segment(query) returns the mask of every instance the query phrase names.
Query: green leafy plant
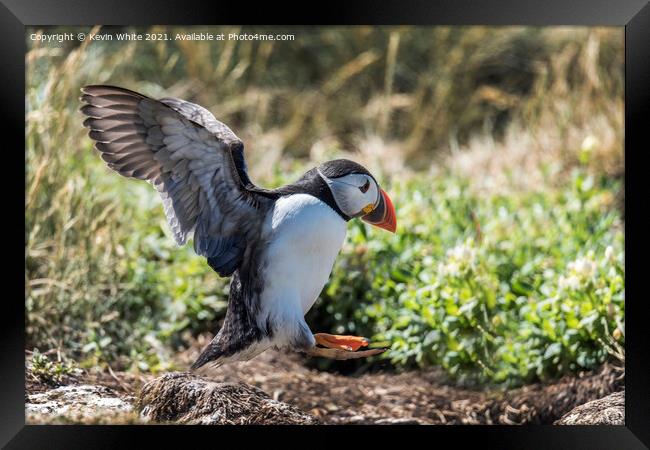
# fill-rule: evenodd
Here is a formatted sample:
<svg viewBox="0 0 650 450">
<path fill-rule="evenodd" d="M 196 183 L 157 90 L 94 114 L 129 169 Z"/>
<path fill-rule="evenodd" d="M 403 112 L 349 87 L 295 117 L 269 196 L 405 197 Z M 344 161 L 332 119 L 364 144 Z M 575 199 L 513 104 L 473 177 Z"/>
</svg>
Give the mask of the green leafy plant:
<svg viewBox="0 0 650 450">
<path fill-rule="evenodd" d="M 618 210 L 610 208 L 616 186 L 605 180 L 599 184 L 577 171 L 567 186 L 527 194 L 478 198 L 465 189 L 462 181 L 451 175 L 437 178 L 418 177 L 394 184 L 391 189 L 398 212 L 398 234 L 391 236 L 358 226 L 352 226 L 349 242 L 336 265 L 331 281 L 313 318 L 337 332 L 370 333 L 375 339 L 391 341 L 391 351 L 383 355 L 398 366 L 439 365 L 460 381 L 506 383 L 513 384 L 556 376 L 571 370 L 594 368 L 607 358 L 607 350 L 601 341 L 607 339 L 617 330 L 618 342 L 623 342 L 624 304 L 624 236 Z"/>
<path fill-rule="evenodd" d="M 47 355 L 40 353 L 38 349 L 34 349 L 31 358 L 30 372 L 32 376 L 41 382 L 49 384 L 59 384 L 64 380 L 66 376 L 73 375 L 78 370 L 74 361 L 64 360 L 51 361 Z"/>
</svg>

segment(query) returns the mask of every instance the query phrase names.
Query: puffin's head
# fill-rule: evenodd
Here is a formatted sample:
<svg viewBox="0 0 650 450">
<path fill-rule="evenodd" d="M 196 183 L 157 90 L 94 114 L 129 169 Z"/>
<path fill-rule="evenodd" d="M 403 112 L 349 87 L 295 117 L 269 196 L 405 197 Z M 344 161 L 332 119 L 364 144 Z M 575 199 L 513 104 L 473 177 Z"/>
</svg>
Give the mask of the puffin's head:
<svg viewBox="0 0 650 450">
<path fill-rule="evenodd" d="M 323 163 L 317 169 L 319 174 L 327 184 L 338 207 L 344 214 L 351 218 L 359 217 L 366 222 L 394 233 L 396 229 L 396 214 L 391 200 L 387 193 L 381 189 L 373 176 L 362 165 L 346 159 L 338 159 Z"/>
</svg>

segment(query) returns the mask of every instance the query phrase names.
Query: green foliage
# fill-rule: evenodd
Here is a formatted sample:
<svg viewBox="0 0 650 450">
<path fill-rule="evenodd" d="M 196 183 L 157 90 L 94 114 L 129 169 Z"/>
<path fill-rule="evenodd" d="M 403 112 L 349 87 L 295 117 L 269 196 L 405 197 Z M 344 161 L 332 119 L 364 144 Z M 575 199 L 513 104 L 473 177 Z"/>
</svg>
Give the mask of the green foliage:
<svg viewBox="0 0 650 450">
<path fill-rule="evenodd" d="M 202 259 L 193 254 L 191 247 L 178 248 L 169 233 L 157 194 L 146 184 L 127 182 L 112 184 L 110 199 L 95 198 L 91 185 L 72 193 L 76 198 L 71 206 L 78 223 L 58 222 L 50 232 L 39 226 L 32 230 L 32 242 L 46 232 L 66 243 L 57 253 L 40 256 L 34 249 L 28 253 L 27 264 L 32 278 L 27 287 L 28 343 L 53 348 L 63 348 L 87 366 L 111 362 L 121 367 L 155 371 L 169 368 L 171 351 L 182 343 L 181 331 L 196 332 L 214 328 L 214 321 L 225 312 L 228 280 L 215 277 Z M 93 215 L 93 211 L 103 209 L 103 213 Z M 62 229 L 67 224 L 74 232 Z M 79 181 L 78 176 L 71 174 L 71 179 Z M 55 282 L 56 278 L 61 277 L 64 282 Z M 87 185 L 94 184 L 89 177 Z"/>
<path fill-rule="evenodd" d="M 624 304 L 624 233 L 618 212 L 612 208 L 613 192 L 618 187 L 605 179 L 597 181 L 576 171 L 570 185 L 527 194 L 478 198 L 466 189 L 466 181 L 450 175 L 439 177 L 419 177 L 394 183 L 389 189 L 398 213 L 398 231 L 394 236 L 358 223 L 351 226 L 348 242 L 337 262 L 330 282 L 312 319 L 336 332 L 352 332 L 391 342 L 391 351 L 383 354 L 398 366 L 439 365 L 462 382 L 487 381 L 510 384 L 556 376 L 571 370 L 594 368 L 608 357 L 603 341 L 608 341 L 613 333 L 623 342 Z"/>
<path fill-rule="evenodd" d="M 66 376 L 75 374 L 76 368 L 74 361 L 64 360 L 51 361 L 48 356 L 39 352 L 38 349 L 35 348 L 31 356 L 31 375 L 41 382 L 49 384 L 59 384 L 64 380 Z"/>
</svg>

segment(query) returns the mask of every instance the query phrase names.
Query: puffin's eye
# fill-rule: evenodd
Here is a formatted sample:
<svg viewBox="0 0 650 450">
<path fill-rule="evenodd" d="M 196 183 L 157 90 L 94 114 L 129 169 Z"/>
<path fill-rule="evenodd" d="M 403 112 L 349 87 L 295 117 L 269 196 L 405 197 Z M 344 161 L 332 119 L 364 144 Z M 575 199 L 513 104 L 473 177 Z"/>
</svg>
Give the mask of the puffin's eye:
<svg viewBox="0 0 650 450">
<path fill-rule="evenodd" d="M 359 188 L 362 193 L 366 193 L 368 190 L 370 186 L 369 180 L 366 180 L 365 184 Z"/>
</svg>

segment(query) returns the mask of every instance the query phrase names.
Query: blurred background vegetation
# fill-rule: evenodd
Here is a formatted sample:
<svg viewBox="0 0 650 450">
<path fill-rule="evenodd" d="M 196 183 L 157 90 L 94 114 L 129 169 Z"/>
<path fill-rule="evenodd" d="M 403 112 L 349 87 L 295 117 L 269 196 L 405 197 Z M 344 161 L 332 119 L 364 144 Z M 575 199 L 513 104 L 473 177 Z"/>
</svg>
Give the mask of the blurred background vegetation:
<svg viewBox="0 0 650 450">
<path fill-rule="evenodd" d="M 82 366 L 156 372 L 175 368 L 173 355 L 203 333 L 216 331 L 227 306 L 228 280 L 219 278 L 189 247 L 177 248 L 168 230 L 157 194 L 148 184 L 121 178 L 104 166 L 87 137 L 78 108 L 79 88 L 86 84 L 116 84 L 154 97 L 177 96 L 204 105 L 243 139 L 252 180 L 266 187 L 293 181 L 307 169 L 329 158 L 348 157 L 368 166 L 393 198 L 398 216 L 398 233 L 393 236 L 353 221 L 330 281 L 307 319 L 315 331 L 363 334 L 392 344 L 382 363 L 398 369 L 436 365 L 460 382 L 513 385 L 597 366 L 609 358 L 624 358 L 623 30 L 619 28 L 446 27 L 372 27 L 297 27 L 95 28 L 91 32 L 203 32 L 292 33 L 295 41 L 121 41 L 45 43 L 29 40 L 30 33 L 90 32 L 90 28 L 34 28 L 27 32 L 26 153 L 26 311 L 27 349 L 56 352 L 58 360 Z"/>
</svg>

